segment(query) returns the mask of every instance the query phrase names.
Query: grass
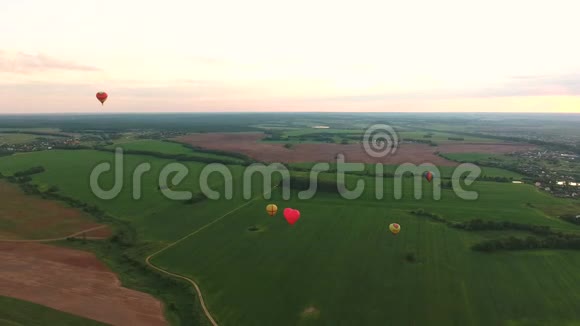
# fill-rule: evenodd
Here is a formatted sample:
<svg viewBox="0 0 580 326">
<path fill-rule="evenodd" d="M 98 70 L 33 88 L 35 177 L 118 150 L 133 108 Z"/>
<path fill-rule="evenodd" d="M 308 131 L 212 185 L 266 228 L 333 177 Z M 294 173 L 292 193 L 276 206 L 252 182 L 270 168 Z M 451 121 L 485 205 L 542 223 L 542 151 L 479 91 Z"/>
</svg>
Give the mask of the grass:
<svg viewBox="0 0 580 326">
<path fill-rule="evenodd" d="M 36 132 L 55 133 L 61 133 L 61 130 L 57 128 L 0 128 L 0 133 L 3 131 L 32 131 Z"/>
<path fill-rule="evenodd" d="M 155 140 L 142 139 L 144 140 L 134 140 L 129 142 L 123 143 L 119 143 L 114 145 L 106 146 L 109 148 L 115 148 L 116 146 L 120 146 L 125 149 L 130 150 L 140 150 L 156 152 L 172 154 L 188 154 L 193 151 L 181 145 L 176 143 L 172 143 Z"/>
<path fill-rule="evenodd" d="M 19 134 L 13 133 L 15 134 L 7 133 L 0 133 L 0 145 L 3 144 L 22 144 L 31 142 L 42 136 L 37 135 L 18 133 Z"/>
<path fill-rule="evenodd" d="M 470 251 L 469 246 L 486 236 L 451 229 L 443 225 L 409 215 L 408 210 L 420 207 L 442 214 L 452 220 L 465 220 L 476 217 L 499 220 L 513 220 L 528 223 L 565 226 L 560 221 L 547 219 L 541 212 L 519 206 L 524 200 L 559 202 L 526 189 L 515 195 L 508 185 L 482 184 L 479 190 L 484 194 L 476 205 L 456 200 L 449 196 L 438 202 L 432 200 L 374 201 L 365 198 L 350 202 L 326 194 L 309 201 L 292 200 L 286 203 L 280 199 L 257 201 L 165 252 L 154 260 L 156 264 L 193 278 L 200 284 L 212 313 L 221 325 L 305 325 L 316 324 L 367 325 L 382 324 L 387 320 L 393 324 L 450 324 L 500 325 L 509 321 L 520 322 L 527 320 L 556 324 L 561 324 L 580 319 L 580 312 L 576 308 L 580 300 L 580 253 L 564 251 L 538 251 L 487 255 Z M 300 209 L 303 217 L 291 228 L 280 215 L 269 217 L 264 211 L 265 204 L 275 202 L 280 208 L 291 207 Z M 268 230 L 257 234 L 247 234 L 247 226 L 262 223 Z M 386 228 L 392 222 L 400 223 L 403 231 L 395 237 Z M 315 318 L 304 318 L 303 312 L 311 306 L 319 312 Z M 415 252 L 416 262 L 410 263 L 404 258 L 408 252 Z"/>
<path fill-rule="evenodd" d="M 500 154 L 478 153 L 441 153 L 442 156 L 451 160 L 462 162 L 474 162 L 478 161 L 481 162 L 488 162 L 492 161 L 497 162 L 515 162 L 516 160 L 515 158 L 507 155 Z"/>
<path fill-rule="evenodd" d="M 73 315 L 40 305 L 12 298 L 0 296 L 0 324 L 8 326 L 20 326 L 24 325 L 29 326 L 57 325 L 70 326 L 104 326 L 106 324 Z"/>
<path fill-rule="evenodd" d="M 552 214 L 560 207 L 580 211 L 577 202 L 554 198 L 530 186 L 478 181 L 467 189 L 479 192 L 477 201 L 464 201 L 449 190 L 443 190 L 441 200 L 432 200 L 432 191 L 424 180 L 423 199 L 413 199 L 412 179 L 403 182 L 403 198 L 395 201 L 393 179 L 384 179 L 384 199 L 375 199 L 373 178 L 364 178 L 367 190 L 356 200 L 343 199 L 336 194 L 319 193 L 311 200 L 299 200 L 294 192 L 290 201 L 283 200 L 277 190 L 269 200 L 256 200 L 154 258 L 153 263 L 170 271 L 190 277 L 199 284 L 212 314 L 221 325 L 334 325 L 429 324 L 491 325 L 536 323 L 560 325 L 580 320 L 580 251 L 532 251 L 483 254 L 469 250 L 472 244 L 494 236 L 492 232 L 479 233 L 461 231 L 411 215 L 408 211 L 420 208 L 443 216 L 450 221 L 465 221 L 475 218 L 543 225 L 578 233 L 580 227 L 561 221 Z M 109 252 L 102 248 L 91 248 L 115 270 L 128 287 L 148 289 L 166 302 L 185 302 L 194 306 L 194 297 L 188 299 L 157 283 L 143 280 L 139 269 L 129 270 L 122 264 L 124 254 L 143 258 L 149 253 L 196 230 L 245 202 L 240 196 L 242 167 L 232 167 L 235 191 L 233 200 L 209 200 L 190 205 L 165 199 L 156 188 L 159 170 L 170 161 L 143 156 L 125 155 L 124 188 L 118 198 L 108 201 L 96 199 L 88 186 L 90 170 L 98 163 L 111 160 L 113 154 L 93 151 L 49 151 L 0 158 L 0 171 L 6 174 L 41 164 L 46 168 L 46 172 L 33 176 L 34 183 L 59 185 L 63 193 L 97 205 L 108 212 L 132 224 L 138 233 L 139 246 L 127 252 Z M 143 198 L 138 201 L 131 199 L 131 172 L 140 162 L 149 162 L 153 169 L 143 177 Z M 189 162 L 190 174 L 177 189 L 199 191 L 197 180 L 203 165 Z M 281 216 L 285 207 L 299 208 L 303 217 L 291 228 Z M 276 202 L 280 210 L 274 218 L 266 214 L 265 205 Z M 401 223 L 402 231 L 396 237 L 388 232 L 388 225 L 394 222 Z M 359 177 L 347 176 L 348 189 L 353 189 Z M 216 177 L 209 182 L 215 188 L 220 188 L 223 181 Z M 102 180 L 103 187 L 112 184 L 112 174 Z M 405 257 L 411 251 L 416 260 L 411 262 Z M 259 226 L 259 232 L 247 231 L 251 226 Z M 253 190 L 254 196 L 262 189 Z"/>
</svg>

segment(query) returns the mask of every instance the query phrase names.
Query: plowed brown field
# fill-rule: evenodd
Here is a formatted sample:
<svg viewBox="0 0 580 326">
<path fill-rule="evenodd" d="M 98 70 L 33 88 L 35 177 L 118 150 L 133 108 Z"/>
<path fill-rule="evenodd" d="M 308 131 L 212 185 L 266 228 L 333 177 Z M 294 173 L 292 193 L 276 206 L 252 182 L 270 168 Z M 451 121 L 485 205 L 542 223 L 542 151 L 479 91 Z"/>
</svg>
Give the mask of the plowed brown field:
<svg viewBox="0 0 580 326">
<path fill-rule="evenodd" d="M 36 196 L 27 195 L 21 191 L 18 186 L 4 181 L 0 181 L 0 196 L 2 199 L 2 205 L 0 205 L 0 239 L 24 239 L 31 240 L 64 237 L 79 231 L 85 230 L 99 226 L 91 217 L 80 210 L 68 207 L 64 204 L 56 201 L 46 200 Z M 108 237 L 111 233 L 110 228 L 106 227 L 95 231 L 88 236 Z"/>
<path fill-rule="evenodd" d="M 114 325 L 167 325 L 161 302 L 147 294 L 122 287 L 118 278 L 91 253 L 70 249 L 34 243 L 0 243 L 0 295 L 28 301 L 87 318 Z"/>
<path fill-rule="evenodd" d="M 293 163 L 304 162 L 328 162 L 335 161 L 337 154 L 344 154 L 347 162 L 395 164 L 410 163 L 418 164 L 425 163 L 431 163 L 442 166 L 453 166 L 458 164 L 438 156 L 434 152 L 466 152 L 503 153 L 529 149 L 529 146 L 517 144 L 488 144 L 475 143 L 465 144 L 446 144 L 436 147 L 414 143 L 402 143 L 395 153 L 379 158 L 368 155 L 361 144 L 326 144 L 310 143 L 296 144 L 290 149 L 284 147 L 285 144 L 260 142 L 264 135 L 260 133 L 208 133 L 204 134 L 191 134 L 179 137 L 174 140 L 204 148 L 241 153 L 259 161 L 268 162 Z"/>
</svg>

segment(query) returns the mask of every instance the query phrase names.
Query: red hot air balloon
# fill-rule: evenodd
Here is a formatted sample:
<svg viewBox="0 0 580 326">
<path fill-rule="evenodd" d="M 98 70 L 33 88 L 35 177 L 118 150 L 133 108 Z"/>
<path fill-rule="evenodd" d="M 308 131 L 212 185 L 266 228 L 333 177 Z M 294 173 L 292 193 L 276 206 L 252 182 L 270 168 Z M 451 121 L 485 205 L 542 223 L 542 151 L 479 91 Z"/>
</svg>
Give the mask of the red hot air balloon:
<svg viewBox="0 0 580 326">
<path fill-rule="evenodd" d="M 424 175 L 428 182 L 431 182 L 433 178 L 433 174 L 429 171 L 424 174 Z"/>
<path fill-rule="evenodd" d="M 108 97 L 108 94 L 105 92 L 99 92 L 96 94 L 96 98 L 101 102 L 102 106 L 107 99 Z"/>
<path fill-rule="evenodd" d="M 290 208 L 285 208 L 284 211 L 284 216 L 287 221 L 290 225 L 293 225 L 300 217 L 300 212 L 297 210 Z"/>
</svg>

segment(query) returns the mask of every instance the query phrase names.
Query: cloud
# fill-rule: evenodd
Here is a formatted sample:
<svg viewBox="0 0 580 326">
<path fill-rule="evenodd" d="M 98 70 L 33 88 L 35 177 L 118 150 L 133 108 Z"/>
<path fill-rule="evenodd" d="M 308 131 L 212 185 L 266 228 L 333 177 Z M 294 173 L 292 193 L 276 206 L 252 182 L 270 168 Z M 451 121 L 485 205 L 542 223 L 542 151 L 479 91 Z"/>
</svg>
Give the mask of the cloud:
<svg viewBox="0 0 580 326">
<path fill-rule="evenodd" d="M 208 98 L 213 98 L 235 96 L 242 96 L 251 91 L 242 86 L 230 84 L 222 82 L 202 80 L 178 80 L 167 84 L 147 85 L 135 87 L 128 85 L 116 87 L 110 90 L 119 96 L 139 98 L 175 99 Z"/>
<path fill-rule="evenodd" d="M 338 102 L 343 101 L 347 103 L 358 102 L 375 102 L 397 100 L 437 100 L 457 98 L 478 98 L 511 97 L 554 96 L 580 96 L 580 72 L 579 74 L 557 75 L 533 75 L 511 76 L 504 82 L 489 86 L 475 87 L 460 89 L 454 89 L 448 88 L 384 92 L 371 94 L 356 94 L 340 96 L 310 98 L 306 100 L 314 101 L 333 101 Z"/>
<path fill-rule="evenodd" d="M 504 97 L 527 96 L 580 96 L 580 74 L 569 74 L 567 75 L 556 75 L 546 76 L 548 75 L 513 76 L 504 84 L 479 90 L 473 90 L 472 97 Z"/>
<path fill-rule="evenodd" d="M 88 72 L 101 71 L 101 69 L 92 66 L 84 65 L 69 61 L 51 57 L 41 53 L 28 53 L 20 52 L 13 54 L 0 50 L 0 72 L 25 74 L 37 72 L 42 72 L 52 70 L 84 71 Z"/>
</svg>

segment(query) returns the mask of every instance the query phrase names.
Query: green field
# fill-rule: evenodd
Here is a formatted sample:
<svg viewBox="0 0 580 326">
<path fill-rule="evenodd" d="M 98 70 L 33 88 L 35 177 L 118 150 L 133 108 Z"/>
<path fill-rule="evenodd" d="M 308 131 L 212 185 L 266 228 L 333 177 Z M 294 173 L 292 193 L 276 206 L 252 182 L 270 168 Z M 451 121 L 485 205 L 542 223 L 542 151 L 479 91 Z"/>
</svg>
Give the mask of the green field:
<svg viewBox="0 0 580 326">
<path fill-rule="evenodd" d="M 75 326 L 104 326 L 106 324 L 73 315 L 36 304 L 6 297 L 0 296 L 0 324 L 8 326 L 37 326 L 52 325 Z M 6 307 L 10 307 L 10 309 L 3 309 Z"/>
<path fill-rule="evenodd" d="M 480 142 L 484 143 L 489 142 L 500 142 L 502 141 L 482 137 L 468 136 L 460 135 L 448 132 L 427 131 L 415 130 L 403 130 L 397 132 L 399 139 L 406 140 L 430 140 L 437 143 L 472 142 Z M 283 135 L 290 137 L 293 137 L 319 133 L 328 134 L 358 135 L 362 139 L 365 130 L 364 128 L 358 129 L 336 129 L 330 128 L 326 129 L 306 128 L 300 129 L 290 129 L 284 131 Z M 464 141 L 456 140 L 451 140 L 448 138 L 464 138 Z"/>
<path fill-rule="evenodd" d="M 63 194 L 100 207 L 114 216 L 131 222 L 144 240 L 171 240 L 212 218 L 215 214 L 224 211 L 242 201 L 217 205 L 212 201 L 202 202 L 194 208 L 181 202 L 172 201 L 164 197 L 157 187 L 160 170 L 172 161 L 149 156 L 125 155 L 124 160 L 123 190 L 118 197 L 112 200 L 102 200 L 92 193 L 89 182 L 89 176 L 94 167 L 104 161 L 112 162 L 113 154 L 111 153 L 88 150 L 68 151 L 56 150 L 42 152 L 26 153 L 0 158 L 0 172 L 6 175 L 42 164 L 47 170 L 43 173 L 33 176 L 33 182 L 41 186 L 57 185 Z M 173 190 L 190 191 L 194 193 L 200 192 L 198 178 L 199 174 L 205 165 L 201 163 L 188 162 L 184 164 L 190 171 L 188 177 Z M 139 200 L 133 200 L 133 172 L 140 163 L 151 163 L 151 171 L 143 175 L 142 196 Z M 103 189 L 109 189 L 113 186 L 114 174 L 110 172 L 102 175 L 102 180 L 99 181 Z M 224 181 L 217 175 L 211 175 L 209 185 L 220 185 Z M 231 166 L 232 174 L 237 175 L 241 172 L 242 166 Z"/>
<path fill-rule="evenodd" d="M 321 142 L 327 142 L 331 140 L 336 143 L 340 143 L 345 140 L 350 143 L 359 142 L 363 139 L 367 126 L 363 128 L 349 129 L 327 128 L 329 129 L 305 128 L 284 128 L 280 127 L 274 128 L 264 128 L 274 131 L 280 135 L 280 139 L 276 140 L 264 139 L 264 141 L 273 142 L 299 143 L 304 142 L 312 143 Z M 425 131 L 412 128 L 402 128 L 395 125 L 395 129 L 399 129 L 397 132 L 398 139 L 404 141 L 430 141 L 436 144 L 449 143 L 459 143 L 463 142 L 474 143 L 480 143 L 501 142 L 501 140 L 494 139 L 476 136 L 461 135 L 450 132 L 430 131 Z M 320 140 L 325 134 L 329 136 L 327 140 Z"/>
<path fill-rule="evenodd" d="M 31 142 L 42 136 L 29 134 L 13 133 L 0 133 L 0 145 L 3 144 L 22 144 Z"/>
<path fill-rule="evenodd" d="M 166 142 L 155 140 L 144 139 L 142 140 L 134 140 L 127 142 L 106 146 L 109 148 L 114 148 L 120 146 L 125 149 L 132 150 L 140 150 L 156 152 L 172 154 L 189 154 L 193 151 L 179 144 Z"/>
<path fill-rule="evenodd" d="M 482 173 L 481 177 L 485 176 L 490 177 L 503 177 L 516 179 L 520 179 L 522 175 L 518 173 L 498 168 L 481 166 Z M 455 167 L 445 166 L 439 166 L 438 169 L 440 173 L 442 178 L 450 178 L 455 170 Z M 393 165 L 383 165 L 383 170 L 385 174 L 389 173 L 394 174 L 398 167 L 399 166 Z M 312 167 L 316 163 L 293 163 L 288 165 L 291 167 L 304 168 L 308 168 Z M 369 173 L 373 173 L 378 170 L 374 164 L 365 164 L 365 170 L 371 172 Z M 345 168 L 356 168 L 359 163 L 344 163 Z M 338 163 L 329 163 L 331 169 L 336 169 Z"/>
<path fill-rule="evenodd" d="M 260 200 L 238 211 L 161 255 L 154 263 L 196 279 L 208 295 L 207 302 L 223 325 L 272 325 L 329 324 L 368 325 L 388 323 L 399 324 L 461 324 L 496 325 L 511 321 L 540 320 L 557 324 L 580 319 L 580 312 L 575 307 L 580 301 L 580 275 L 575 272 L 580 266 L 580 252 L 542 251 L 483 255 L 470 250 L 469 246 L 483 237 L 477 234 L 462 232 L 409 215 L 408 210 L 419 208 L 442 214 L 451 220 L 459 221 L 478 217 L 493 220 L 507 220 L 578 229 L 546 216 L 542 212 L 524 207 L 525 202 L 557 204 L 555 200 L 535 191 L 533 187 L 482 183 L 477 187 L 482 197 L 475 203 L 463 202 L 447 192 L 440 202 L 427 199 L 415 201 L 408 194 L 404 201 L 395 201 L 387 192 L 383 201 L 372 200 L 370 194 L 351 203 L 328 194 L 308 201 Z M 279 216 L 272 218 L 264 214 L 264 207 L 271 201 L 282 207 L 300 208 L 303 218 L 292 228 Z M 394 222 L 400 223 L 404 231 L 395 237 L 388 232 L 387 225 Z M 320 313 L 315 320 L 302 317 L 304 311 L 312 306 Z M 410 264 L 403 259 L 408 251 L 416 254 L 418 262 Z M 254 233 L 247 230 L 251 225 L 257 225 L 264 231 Z"/>
<path fill-rule="evenodd" d="M 28 128 L 0 128 L 0 132 L 5 131 L 25 131 L 23 130 L 30 131 L 47 133 L 61 133 L 61 129 L 57 128 L 30 128 L 26 127 Z"/>
<path fill-rule="evenodd" d="M 502 142 L 497 140 L 486 138 L 480 137 L 459 135 L 447 132 L 441 132 L 419 131 L 403 131 L 398 133 L 398 136 L 404 140 L 430 140 L 436 143 L 451 143 L 466 142 L 475 143 L 498 142 Z M 448 138 L 463 138 L 463 140 L 454 140 Z"/>
<path fill-rule="evenodd" d="M 428 182 L 423 182 L 423 199 L 413 199 L 412 179 L 404 179 L 402 200 L 394 200 L 393 179 L 384 179 L 384 199 L 375 199 L 375 179 L 365 177 L 366 191 L 356 200 L 343 199 L 338 194 L 320 193 L 310 200 L 299 200 L 294 193 L 288 203 L 282 199 L 280 190 L 276 190 L 270 200 L 261 199 L 259 186 L 252 189 L 254 201 L 240 208 L 247 201 L 240 195 L 242 166 L 231 167 L 234 180 L 234 199 L 209 200 L 190 205 L 164 198 L 156 187 L 159 171 L 170 161 L 148 156 L 125 155 L 124 189 L 118 198 L 108 201 L 95 198 L 89 187 L 89 173 L 96 164 L 113 159 L 112 153 L 85 150 L 38 152 L 0 158 L 0 172 L 7 175 L 42 163 L 47 172 L 32 176 L 34 182 L 43 185 L 58 185 L 62 193 L 97 205 L 116 217 L 130 222 L 137 231 L 139 243 L 148 243 L 157 248 L 183 237 L 232 211 L 237 210 L 154 258 L 153 263 L 168 270 L 194 279 L 200 286 L 209 309 L 220 325 L 382 325 L 386 324 L 505 325 L 563 325 L 580 321 L 580 251 L 542 250 L 484 254 L 472 251 L 469 246 L 483 239 L 505 236 L 506 232 L 470 232 L 459 230 L 412 215 L 410 211 L 420 208 L 438 214 L 451 221 L 467 221 L 475 218 L 543 225 L 569 232 L 579 232 L 580 228 L 556 218 L 555 213 L 580 211 L 578 202 L 554 198 L 532 186 L 478 181 L 467 189 L 479 192 L 477 201 L 463 201 L 450 190 L 442 190 L 442 200 L 433 200 Z M 138 202 L 131 198 L 132 171 L 140 162 L 150 162 L 153 170 L 143 176 L 143 197 Z M 190 176 L 174 189 L 198 191 L 197 177 L 203 168 L 201 163 L 189 162 Z M 284 207 L 299 208 L 303 217 L 292 228 L 280 217 Z M 278 204 L 280 211 L 274 218 L 265 214 L 265 205 L 272 202 Z M 388 223 L 401 223 L 402 231 L 397 237 L 388 232 Z M 222 189 L 223 179 L 210 177 L 210 185 Z M 347 184 L 351 190 L 360 177 L 348 175 Z M 112 183 L 112 174 L 108 174 L 101 183 L 104 188 Z M 409 252 L 417 256 L 414 263 L 404 259 Z M 510 175 L 507 171 L 497 169 L 486 173 Z M 139 252 L 143 258 L 155 250 Z M 251 226 L 257 226 L 259 232 L 249 231 Z"/>
<path fill-rule="evenodd" d="M 477 162 L 475 161 L 486 162 L 492 161 L 499 162 L 514 162 L 516 158 L 506 155 L 500 154 L 478 153 L 441 153 L 442 156 L 451 160 L 462 162 Z"/>
</svg>

